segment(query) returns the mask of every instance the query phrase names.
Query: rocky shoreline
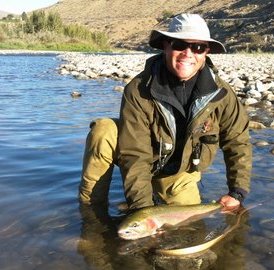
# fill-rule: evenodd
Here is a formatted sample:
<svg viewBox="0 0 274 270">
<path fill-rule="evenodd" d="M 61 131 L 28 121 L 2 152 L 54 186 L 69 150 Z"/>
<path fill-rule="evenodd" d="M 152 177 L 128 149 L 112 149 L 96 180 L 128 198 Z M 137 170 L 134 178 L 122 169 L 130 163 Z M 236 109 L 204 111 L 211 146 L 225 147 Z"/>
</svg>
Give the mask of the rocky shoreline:
<svg viewBox="0 0 274 270">
<path fill-rule="evenodd" d="M 210 55 L 210 57 L 218 69 L 221 77 L 233 87 L 237 95 L 246 108 L 251 120 L 250 124 L 251 128 L 274 128 L 274 122 L 273 118 L 274 114 L 273 106 L 274 100 L 274 54 L 222 54 L 218 55 Z M 66 62 L 59 67 L 59 73 L 63 75 L 71 75 L 78 79 L 97 79 L 101 77 L 123 80 L 125 84 L 141 71 L 144 67 L 145 60 L 153 55 L 151 54 L 140 53 L 120 54 L 93 54 L 73 53 L 62 53 L 59 57 Z M 114 89 L 123 92 L 123 86 Z"/>
</svg>

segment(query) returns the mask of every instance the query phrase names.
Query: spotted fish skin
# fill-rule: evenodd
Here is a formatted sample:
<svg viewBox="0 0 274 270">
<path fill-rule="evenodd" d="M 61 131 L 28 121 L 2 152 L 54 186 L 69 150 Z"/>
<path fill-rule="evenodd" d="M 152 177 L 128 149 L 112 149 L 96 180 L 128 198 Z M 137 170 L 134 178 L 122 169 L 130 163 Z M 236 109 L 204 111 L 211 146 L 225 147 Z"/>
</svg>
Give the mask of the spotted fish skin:
<svg viewBox="0 0 274 270">
<path fill-rule="evenodd" d="M 210 203 L 208 204 L 200 204 L 180 206 L 181 205 L 163 205 L 148 207 L 141 209 L 126 217 L 121 223 L 118 228 L 118 233 L 119 237 L 129 240 L 133 240 L 153 235 L 157 233 L 164 225 L 169 225 L 174 226 L 193 219 L 197 220 L 217 210 L 222 208 L 222 205 L 218 203 Z"/>
</svg>

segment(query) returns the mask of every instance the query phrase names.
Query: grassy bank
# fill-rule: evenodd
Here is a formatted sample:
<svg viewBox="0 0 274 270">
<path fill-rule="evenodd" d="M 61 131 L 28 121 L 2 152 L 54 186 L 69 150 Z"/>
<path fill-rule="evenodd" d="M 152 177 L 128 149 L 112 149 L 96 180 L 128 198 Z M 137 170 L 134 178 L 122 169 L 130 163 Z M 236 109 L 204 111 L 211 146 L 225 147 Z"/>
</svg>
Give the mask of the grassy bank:
<svg viewBox="0 0 274 270">
<path fill-rule="evenodd" d="M 34 13 L 28 18 L 26 14 L 23 16 L 15 18 L 4 19 L 0 21 L 0 49 L 32 50 L 38 50 L 71 51 L 89 52 L 112 51 L 108 39 L 105 33 L 97 32 L 91 32 L 85 27 L 77 24 L 65 25 L 62 22 L 58 14 L 51 14 L 47 15 L 42 12 Z"/>
<path fill-rule="evenodd" d="M 107 44 L 102 44 L 84 40 L 67 38 L 68 37 L 61 37 L 59 36 L 55 38 L 54 37 L 45 40 L 41 35 L 37 36 L 33 35 L 29 35 L 19 38 L 13 37 L 4 39 L 0 43 L 0 49 L 29 50 L 43 50 L 66 51 L 74 51 L 85 52 L 90 51 L 95 52 L 93 51 L 102 52 L 102 51 L 106 52 L 111 51 L 111 47 Z M 48 33 L 42 33 L 47 36 L 48 36 Z"/>
</svg>

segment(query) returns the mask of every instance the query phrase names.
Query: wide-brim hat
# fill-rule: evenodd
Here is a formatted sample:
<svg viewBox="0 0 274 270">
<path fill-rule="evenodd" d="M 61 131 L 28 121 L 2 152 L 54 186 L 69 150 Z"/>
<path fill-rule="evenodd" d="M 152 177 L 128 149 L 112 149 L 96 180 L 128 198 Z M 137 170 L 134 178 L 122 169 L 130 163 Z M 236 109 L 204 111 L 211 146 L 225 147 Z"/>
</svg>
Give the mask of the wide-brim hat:
<svg viewBox="0 0 274 270">
<path fill-rule="evenodd" d="M 209 29 L 204 19 L 200 15 L 196 14 L 179 14 L 173 18 L 169 25 L 168 31 L 152 30 L 149 41 L 149 45 L 153 48 L 159 49 L 163 50 L 163 41 L 170 39 L 186 39 L 203 41 L 207 41 L 210 49 L 209 53 L 222 53 L 226 52 L 224 45 L 220 42 L 216 40 L 211 38 Z"/>
</svg>

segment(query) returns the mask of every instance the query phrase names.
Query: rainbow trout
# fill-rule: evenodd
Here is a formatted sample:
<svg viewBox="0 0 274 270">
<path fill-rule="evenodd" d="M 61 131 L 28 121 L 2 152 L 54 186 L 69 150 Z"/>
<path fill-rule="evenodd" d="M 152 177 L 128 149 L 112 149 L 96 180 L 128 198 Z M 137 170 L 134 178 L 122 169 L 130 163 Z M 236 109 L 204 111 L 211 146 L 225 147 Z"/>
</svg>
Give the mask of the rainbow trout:
<svg viewBox="0 0 274 270">
<path fill-rule="evenodd" d="M 162 205 L 149 207 L 141 209 L 126 217 L 121 223 L 118 228 L 118 233 L 119 237 L 129 240 L 133 240 L 153 235 L 159 232 L 164 225 L 172 225 L 170 226 L 180 225 L 188 221 L 192 221 L 197 220 L 204 217 L 210 213 L 214 212 L 222 207 L 222 205 L 218 203 L 210 203 L 208 204 L 201 204 L 181 206 L 177 205 Z"/>
</svg>

